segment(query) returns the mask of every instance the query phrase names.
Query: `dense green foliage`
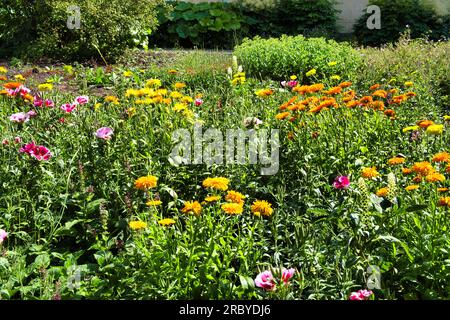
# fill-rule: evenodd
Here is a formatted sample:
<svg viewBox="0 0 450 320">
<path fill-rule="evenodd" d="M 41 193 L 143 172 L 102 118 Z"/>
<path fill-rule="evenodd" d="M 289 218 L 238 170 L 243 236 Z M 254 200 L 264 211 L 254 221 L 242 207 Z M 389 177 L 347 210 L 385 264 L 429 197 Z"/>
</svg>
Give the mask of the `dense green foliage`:
<svg viewBox="0 0 450 320">
<path fill-rule="evenodd" d="M 49 0 L 38 1 L 24 0 L 4 0 L 0 9 L 0 52 L 4 54 L 37 58 L 46 57 L 64 60 L 84 60 L 92 57 L 100 60 L 102 54 L 106 60 L 113 60 L 128 47 L 146 43 L 148 34 L 155 30 L 157 24 L 155 6 L 163 2 L 158 0 L 142 0 L 138 6 L 134 0 L 85 0 L 76 2 L 80 12 L 68 9 L 75 4 L 71 1 Z M 75 23 L 78 15 L 80 19 L 80 26 L 78 29 Z"/>
<path fill-rule="evenodd" d="M 236 47 L 234 53 L 238 58 L 248 73 L 254 76 L 265 78 L 284 79 L 293 74 L 305 75 L 308 70 L 316 69 L 321 78 L 336 75 L 343 77 L 347 77 L 353 74 L 359 67 L 361 60 L 359 53 L 346 43 L 338 43 L 332 40 L 327 40 L 323 38 L 306 38 L 302 36 L 290 37 L 292 36 L 283 36 L 278 39 L 276 38 L 264 39 L 257 37 L 251 40 L 245 39 L 242 44 Z M 337 62 L 337 64 L 330 66 L 331 62 Z"/>
<path fill-rule="evenodd" d="M 354 26 L 354 35 L 361 44 L 375 46 L 386 43 L 392 43 L 397 41 L 403 32 L 409 28 L 411 33 L 411 37 L 416 38 L 427 36 L 432 40 L 437 40 L 450 37 L 450 14 L 443 16 L 439 16 L 430 4 L 422 0 L 371 0 L 369 4 L 379 6 L 381 10 L 381 29 L 368 29 L 366 24 L 368 19 L 371 14 L 365 13 Z"/>
</svg>

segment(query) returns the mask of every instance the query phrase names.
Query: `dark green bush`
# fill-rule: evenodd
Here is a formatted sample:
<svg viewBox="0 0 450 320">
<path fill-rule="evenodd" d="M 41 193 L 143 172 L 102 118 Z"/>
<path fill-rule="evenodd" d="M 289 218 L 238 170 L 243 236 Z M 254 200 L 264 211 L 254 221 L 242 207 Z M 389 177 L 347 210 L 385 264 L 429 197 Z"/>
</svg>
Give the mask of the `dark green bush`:
<svg viewBox="0 0 450 320">
<path fill-rule="evenodd" d="M 358 53 L 348 43 L 339 43 L 333 40 L 327 40 L 323 38 L 306 38 L 302 36 L 283 36 L 279 38 L 262 39 L 256 36 L 253 40 L 245 39 L 243 43 L 235 48 L 234 54 L 238 57 L 239 63 L 243 65 L 245 71 L 251 75 L 264 78 L 280 79 L 284 79 L 288 76 L 294 74 L 298 76 L 300 80 L 306 80 L 301 78 L 308 71 L 312 69 L 317 69 L 317 77 L 325 77 L 333 75 L 338 75 L 342 77 L 350 76 L 359 66 L 361 59 Z M 336 62 L 336 65 L 328 65 L 332 62 Z"/>
<path fill-rule="evenodd" d="M 357 22 L 354 27 L 355 36 L 359 43 L 366 45 L 376 46 L 386 43 L 394 43 L 399 39 L 401 34 L 409 27 L 412 38 L 419 38 L 425 36 L 432 40 L 437 40 L 449 37 L 450 15 L 444 16 L 439 16 L 431 5 L 421 0 L 371 0 L 369 5 L 376 5 L 380 7 L 381 11 L 381 29 L 374 29 L 372 30 L 367 28 L 367 20 L 371 14 L 366 13 Z"/>
<path fill-rule="evenodd" d="M 60 59 L 85 59 L 93 57 L 100 58 L 100 52 L 107 60 L 114 60 L 125 48 L 139 44 L 143 44 L 148 34 L 152 32 L 157 26 L 156 12 L 155 8 L 157 4 L 161 4 L 162 0 L 142 0 L 138 2 L 131 0 L 84 0 L 75 2 L 67 0 L 44 0 L 40 1 L 24 0 L 7 0 L 0 11 L 0 31 L 1 47 L 4 53 L 30 57 L 39 57 L 43 56 Z M 77 5 L 80 9 L 81 24 L 79 29 L 68 29 L 68 22 L 71 12 L 67 9 L 72 5 Z"/>
</svg>

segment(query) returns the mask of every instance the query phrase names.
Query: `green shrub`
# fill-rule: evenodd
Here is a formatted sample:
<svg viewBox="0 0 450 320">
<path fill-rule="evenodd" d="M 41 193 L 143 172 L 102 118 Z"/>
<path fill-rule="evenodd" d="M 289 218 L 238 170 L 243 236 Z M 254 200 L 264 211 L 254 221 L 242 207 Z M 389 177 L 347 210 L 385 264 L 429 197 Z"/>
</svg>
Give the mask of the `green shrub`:
<svg viewBox="0 0 450 320">
<path fill-rule="evenodd" d="M 381 29 L 368 29 L 366 23 L 371 14 L 367 13 L 361 17 L 354 27 L 355 38 L 362 44 L 376 46 L 385 43 L 392 43 L 397 41 L 402 33 L 409 27 L 412 38 L 419 38 L 426 35 L 432 40 L 436 40 L 450 37 L 449 29 L 450 15 L 444 16 L 439 16 L 433 8 L 427 3 L 421 0 L 371 0 L 369 5 L 376 5 L 380 7 L 381 11 Z"/>
<path fill-rule="evenodd" d="M 14 54 L 36 57 L 46 56 L 51 58 L 64 59 L 84 59 L 93 57 L 100 58 L 100 52 L 107 60 L 113 60 L 127 47 L 145 43 L 147 35 L 153 31 L 157 24 L 155 7 L 161 0 L 144 0 L 137 3 L 131 0 L 88 0 L 78 1 L 76 5 L 80 8 L 80 28 L 68 28 L 68 22 L 72 14 L 68 8 L 75 3 L 68 0 L 45 0 L 41 1 L 15 0 L 6 3 L 0 13 L 0 32 L 4 50 Z M 17 42 L 21 46 L 15 46 Z"/>
<path fill-rule="evenodd" d="M 327 40 L 323 38 L 306 38 L 302 36 L 283 36 L 279 38 L 262 39 L 257 37 L 252 40 L 245 39 L 243 43 L 235 48 L 235 54 L 246 71 L 251 75 L 263 78 L 284 79 L 289 75 L 296 74 L 302 80 L 301 76 L 311 69 L 316 69 L 318 78 L 334 75 L 338 75 L 342 77 L 347 77 L 353 73 L 359 65 L 360 61 L 359 55 L 348 43 L 338 43 L 332 40 Z M 337 62 L 337 65 L 328 65 L 332 62 Z"/>
</svg>

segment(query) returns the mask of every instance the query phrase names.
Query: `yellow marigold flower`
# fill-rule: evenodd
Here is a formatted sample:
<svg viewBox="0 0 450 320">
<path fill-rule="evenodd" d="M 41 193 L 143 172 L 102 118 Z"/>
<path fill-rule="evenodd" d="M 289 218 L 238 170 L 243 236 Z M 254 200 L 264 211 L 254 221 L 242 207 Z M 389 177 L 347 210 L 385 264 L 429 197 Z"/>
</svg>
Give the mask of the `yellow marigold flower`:
<svg viewBox="0 0 450 320">
<path fill-rule="evenodd" d="M 410 131 L 414 131 L 419 129 L 421 127 L 417 126 L 408 126 L 410 127 L 406 127 L 402 130 L 404 134 L 405 133 Z"/>
<path fill-rule="evenodd" d="M 226 203 L 221 205 L 221 207 L 223 211 L 229 215 L 234 215 L 241 214 L 243 211 L 243 206 L 242 204 L 234 203 Z"/>
<path fill-rule="evenodd" d="M 164 218 L 166 219 L 159 220 L 158 223 L 159 225 L 164 226 L 170 226 L 176 223 L 177 222 L 173 219 L 169 218 Z"/>
<path fill-rule="evenodd" d="M 0 67 L 0 74 L 6 74 L 8 71 L 5 67 L 1 66 Z"/>
<path fill-rule="evenodd" d="M 168 90 L 163 88 L 159 89 L 156 91 L 156 94 L 163 96 L 166 96 L 168 94 Z"/>
<path fill-rule="evenodd" d="M 405 190 L 407 191 L 411 191 L 419 189 L 419 185 L 410 185 L 406 187 Z"/>
<path fill-rule="evenodd" d="M 389 189 L 387 188 L 383 188 L 379 189 L 376 193 L 376 195 L 379 197 L 384 197 L 388 195 L 389 193 Z"/>
<path fill-rule="evenodd" d="M 53 85 L 49 83 L 42 83 L 44 84 L 39 84 L 38 86 L 38 90 L 42 92 L 47 91 L 51 91 L 53 89 Z"/>
<path fill-rule="evenodd" d="M 443 117 L 445 121 L 450 121 L 450 115 L 446 115 Z"/>
<path fill-rule="evenodd" d="M 378 176 L 379 176 L 379 174 L 376 169 L 376 167 L 371 167 L 369 168 L 363 168 L 362 170 L 362 174 L 361 174 L 363 178 L 370 179 L 374 178 Z"/>
<path fill-rule="evenodd" d="M 289 117 L 290 116 L 290 112 L 283 112 L 278 114 L 274 117 L 278 120 L 283 120 Z"/>
<path fill-rule="evenodd" d="M 446 172 L 449 173 L 450 173 L 450 165 L 449 163 L 446 167 Z"/>
<path fill-rule="evenodd" d="M 448 192 L 449 190 L 449 188 L 437 188 L 437 191 L 443 193 L 444 192 Z"/>
<path fill-rule="evenodd" d="M 134 183 L 135 188 L 141 190 L 147 190 L 151 188 L 155 188 L 157 186 L 157 182 L 158 178 L 154 176 L 148 175 L 150 176 L 146 176 L 138 178 Z"/>
<path fill-rule="evenodd" d="M 147 227 L 147 223 L 146 223 L 142 221 L 130 221 L 129 223 L 129 227 L 133 230 L 138 230 L 143 229 Z"/>
<path fill-rule="evenodd" d="M 157 88 L 161 87 L 162 83 L 161 80 L 157 79 L 150 79 L 146 81 L 146 86 L 152 88 Z"/>
<path fill-rule="evenodd" d="M 183 97 L 183 96 L 180 92 L 176 91 L 172 91 L 174 92 L 171 92 L 169 96 L 174 99 L 179 99 Z"/>
<path fill-rule="evenodd" d="M 126 108 L 126 112 L 128 116 L 129 118 L 130 116 L 130 118 L 135 115 L 136 111 L 136 108 L 132 107 L 127 109 Z"/>
<path fill-rule="evenodd" d="M 178 71 L 174 69 L 170 69 L 169 71 L 168 69 L 168 73 L 174 75 L 172 74 L 177 74 L 178 72 Z"/>
<path fill-rule="evenodd" d="M 316 69 L 312 69 L 306 73 L 306 76 L 309 77 L 314 75 L 318 72 L 317 71 Z"/>
<path fill-rule="evenodd" d="M 290 78 L 290 80 L 296 80 L 297 78 L 297 76 L 295 75 L 291 75 Z"/>
<path fill-rule="evenodd" d="M 422 128 L 425 129 L 429 126 L 434 124 L 434 122 L 430 120 L 421 120 L 417 122 L 417 125 Z"/>
<path fill-rule="evenodd" d="M 184 203 L 184 207 L 180 210 L 184 213 L 189 213 L 199 216 L 202 210 L 201 204 L 197 201 L 188 201 Z"/>
<path fill-rule="evenodd" d="M 275 92 L 273 90 L 269 89 L 262 89 L 255 92 L 255 94 L 259 97 L 266 97 L 271 95 Z"/>
<path fill-rule="evenodd" d="M 439 199 L 439 203 L 437 203 L 441 206 L 446 206 L 450 208 L 450 197 L 443 197 Z"/>
<path fill-rule="evenodd" d="M 251 210 L 254 215 L 259 217 L 260 216 L 266 216 L 268 217 L 272 215 L 273 211 L 272 204 L 264 200 L 257 200 L 255 201 L 254 201 L 251 207 Z"/>
<path fill-rule="evenodd" d="M 139 94 L 139 90 L 135 89 L 127 89 L 125 95 L 127 97 L 134 96 L 132 97 L 137 97 Z"/>
<path fill-rule="evenodd" d="M 184 103 L 191 103 L 195 100 L 194 99 L 188 96 L 185 96 L 181 98 L 181 102 Z"/>
<path fill-rule="evenodd" d="M 431 125 L 427 127 L 426 132 L 427 134 L 436 135 L 441 135 L 443 133 L 444 127 L 443 125 Z"/>
<path fill-rule="evenodd" d="M 407 81 L 409 82 L 405 82 L 404 85 L 407 87 L 412 87 L 413 86 L 413 82 L 411 81 Z"/>
<path fill-rule="evenodd" d="M 202 183 L 203 187 L 208 188 L 216 189 L 217 190 L 226 191 L 228 188 L 229 181 L 227 178 L 221 177 L 216 177 L 214 178 L 209 178 L 205 179 Z"/>
<path fill-rule="evenodd" d="M 403 164 L 405 162 L 405 158 L 401 157 L 395 157 L 388 160 L 388 162 L 389 165 L 394 165 Z"/>
<path fill-rule="evenodd" d="M 186 87 L 186 84 L 182 82 L 178 82 L 174 84 L 174 88 L 177 89 L 182 89 Z"/>
<path fill-rule="evenodd" d="M 25 81 L 25 77 L 23 75 L 19 74 L 17 75 L 16 75 L 13 77 L 17 80 L 21 81 Z"/>
<path fill-rule="evenodd" d="M 426 179 L 426 181 L 430 183 L 437 182 L 441 182 L 445 181 L 445 176 L 439 173 L 435 172 L 428 174 L 425 179 Z"/>
<path fill-rule="evenodd" d="M 442 152 L 434 155 L 432 159 L 432 162 L 449 162 L 450 160 L 450 154 L 447 152 Z"/>
<path fill-rule="evenodd" d="M 331 67 L 337 65 L 337 62 L 335 61 L 331 61 L 333 62 L 329 62 L 328 65 L 329 66 Z"/>
<path fill-rule="evenodd" d="M 332 80 L 335 80 L 339 81 L 341 78 L 339 75 L 333 75 L 329 78 Z"/>
<path fill-rule="evenodd" d="M 230 190 L 229 192 L 228 190 L 226 197 L 225 195 L 225 200 L 228 201 L 235 203 L 242 204 L 243 204 L 245 197 L 246 196 L 241 193 L 236 191 Z"/>
<path fill-rule="evenodd" d="M 183 110 L 187 109 L 187 105 L 183 103 L 176 103 L 173 108 L 174 111 L 179 112 L 183 111 Z"/>
<path fill-rule="evenodd" d="M 430 163 L 426 161 L 422 162 L 418 162 L 413 165 L 411 169 L 411 170 L 420 175 L 425 176 L 433 172 L 434 172 L 434 168 L 432 167 L 431 163 Z"/>
<path fill-rule="evenodd" d="M 150 207 L 151 206 L 157 206 L 162 204 L 162 201 L 158 200 L 150 200 L 145 204 Z"/>
<path fill-rule="evenodd" d="M 119 104 L 119 99 L 117 97 L 113 96 L 106 96 L 104 99 L 105 102 L 116 104 Z"/>
<path fill-rule="evenodd" d="M 162 104 L 163 103 L 167 105 L 170 105 L 172 102 L 173 101 L 169 98 L 166 98 L 162 100 Z"/>
<path fill-rule="evenodd" d="M 209 196 L 205 198 L 205 202 L 215 202 L 220 200 L 221 198 L 221 196 Z"/>
<path fill-rule="evenodd" d="M 124 77 L 131 77 L 133 74 L 133 72 L 131 71 L 124 71 L 123 74 Z"/>
<path fill-rule="evenodd" d="M 402 173 L 405 175 L 411 174 L 413 171 L 411 169 L 407 168 L 402 168 Z"/>
</svg>

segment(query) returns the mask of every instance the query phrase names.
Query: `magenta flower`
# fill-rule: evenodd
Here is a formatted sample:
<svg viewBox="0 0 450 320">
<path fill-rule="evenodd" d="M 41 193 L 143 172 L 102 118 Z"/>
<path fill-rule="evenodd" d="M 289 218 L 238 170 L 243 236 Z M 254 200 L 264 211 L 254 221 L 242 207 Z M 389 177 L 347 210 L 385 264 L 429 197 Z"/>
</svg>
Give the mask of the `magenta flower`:
<svg viewBox="0 0 450 320">
<path fill-rule="evenodd" d="M 282 274 L 282 281 L 286 284 L 288 283 L 291 278 L 292 278 L 295 273 L 295 269 L 293 268 L 288 269 L 284 268 L 283 267 Z"/>
<path fill-rule="evenodd" d="M 45 106 L 48 107 L 54 107 L 55 105 L 53 101 L 49 99 L 46 99 L 45 102 Z"/>
<path fill-rule="evenodd" d="M 297 87 L 298 81 L 292 80 L 288 82 L 287 81 L 287 85 L 292 88 L 294 88 L 296 85 Z"/>
<path fill-rule="evenodd" d="M 373 293 L 371 290 L 369 290 L 361 289 L 356 292 L 352 292 L 349 297 L 349 300 L 368 300 Z"/>
<path fill-rule="evenodd" d="M 76 103 L 70 104 L 68 103 L 61 106 L 62 111 L 63 110 L 67 113 L 72 113 L 76 108 L 78 104 Z"/>
<path fill-rule="evenodd" d="M 348 177 L 346 176 L 337 176 L 333 184 L 333 186 L 337 189 L 346 189 L 350 185 L 350 181 Z"/>
<path fill-rule="evenodd" d="M 21 137 L 18 137 L 18 136 L 14 138 L 14 142 L 17 143 L 17 144 L 22 142 L 22 141 Z"/>
<path fill-rule="evenodd" d="M 75 98 L 75 102 L 78 104 L 82 105 L 88 103 L 89 101 L 89 97 L 87 96 L 79 96 Z"/>
<path fill-rule="evenodd" d="M 113 129 L 112 129 L 108 127 L 103 127 L 99 129 L 98 129 L 95 134 L 97 138 L 103 139 L 106 140 L 112 139 L 111 138 L 113 134 Z"/>
<path fill-rule="evenodd" d="M 0 243 L 1 245 L 8 236 L 8 234 L 5 230 L 1 229 L 0 230 Z"/>
<path fill-rule="evenodd" d="M 9 143 L 10 142 L 6 139 L 3 139 L 2 141 L 2 145 L 8 145 Z"/>
<path fill-rule="evenodd" d="M 257 276 L 254 281 L 256 286 L 264 289 L 268 291 L 276 290 L 275 289 L 276 285 L 272 274 L 271 271 L 267 270 L 257 275 Z"/>
<path fill-rule="evenodd" d="M 38 96 L 34 96 L 33 106 L 34 105 L 36 107 L 42 107 L 44 102 L 43 99 Z"/>
<path fill-rule="evenodd" d="M 19 152 L 24 153 L 25 153 L 39 161 L 45 160 L 45 161 L 49 160 L 52 156 L 51 151 L 50 153 L 49 149 L 44 146 L 38 146 L 33 142 L 32 142 L 25 145 L 19 149 Z"/>
<path fill-rule="evenodd" d="M 196 106 L 199 106 L 203 104 L 203 100 L 199 98 L 196 98 L 194 102 Z"/>
<path fill-rule="evenodd" d="M 23 123 L 29 121 L 30 116 L 26 113 L 22 112 L 18 113 L 16 113 L 10 116 L 10 121 L 18 123 Z"/>
</svg>

